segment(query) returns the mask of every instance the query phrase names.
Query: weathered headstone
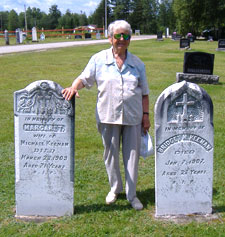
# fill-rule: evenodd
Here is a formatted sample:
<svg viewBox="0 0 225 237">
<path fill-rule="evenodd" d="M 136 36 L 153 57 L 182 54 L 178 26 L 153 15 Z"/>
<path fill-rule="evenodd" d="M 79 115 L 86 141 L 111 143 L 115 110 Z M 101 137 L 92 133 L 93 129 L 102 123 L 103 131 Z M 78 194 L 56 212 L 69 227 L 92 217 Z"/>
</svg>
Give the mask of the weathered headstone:
<svg viewBox="0 0 225 237">
<path fill-rule="evenodd" d="M 16 216 L 55 216 L 72 215 L 74 206 L 73 202 L 74 190 L 74 101 L 65 101 L 61 94 L 62 87 L 56 83 L 51 81 L 44 80 L 33 82 L 25 88 L 14 93 L 14 112 L 15 134 L 15 166 L 16 172 L 15 183 L 16 205 Z"/>
<path fill-rule="evenodd" d="M 98 33 L 96 33 L 96 39 L 101 39 L 101 35 L 98 31 Z"/>
<path fill-rule="evenodd" d="M 196 84 L 184 81 L 172 85 L 163 91 L 157 100 L 155 107 L 155 138 L 156 150 L 155 154 L 156 172 L 155 176 L 156 186 L 156 216 L 169 215 L 207 214 L 212 213 L 212 195 L 213 173 L 214 130 L 213 129 L 213 104 L 208 94 Z"/>
<path fill-rule="evenodd" d="M 45 39 L 45 34 L 42 32 L 40 36 L 40 40 L 44 41 Z"/>
<path fill-rule="evenodd" d="M 217 51 L 225 51 L 225 39 L 219 39 L 218 42 L 218 46 Z"/>
<path fill-rule="evenodd" d="M 190 40 L 185 38 L 181 38 L 180 41 L 180 48 L 183 49 L 189 49 L 190 47 Z"/>
<path fill-rule="evenodd" d="M 185 52 L 184 56 L 183 73 L 177 73 L 176 77 L 178 82 L 185 80 L 189 82 L 200 83 L 216 84 L 219 80 L 219 76 L 213 75 L 214 61 L 214 54 L 211 54 L 203 52 Z"/>
<path fill-rule="evenodd" d="M 19 44 L 20 44 L 20 31 L 22 31 L 18 28 L 17 30 L 16 28 L 16 43 Z"/>
<path fill-rule="evenodd" d="M 9 34 L 7 30 L 4 31 L 5 43 L 7 45 L 9 45 Z"/>
<path fill-rule="evenodd" d="M 140 35 L 140 30 L 135 30 L 135 35 Z"/>
<path fill-rule="evenodd" d="M 161 31 L 157 33 L 157 40 L 159 41 L 163 41 L 163 31 L 162 33 Z"/>
<path fill-rule="evenodd" d="M 32 42 L 37 42 L 37 31 L 36 27 L 33 27 L 32 30 Z"/>
</svg>

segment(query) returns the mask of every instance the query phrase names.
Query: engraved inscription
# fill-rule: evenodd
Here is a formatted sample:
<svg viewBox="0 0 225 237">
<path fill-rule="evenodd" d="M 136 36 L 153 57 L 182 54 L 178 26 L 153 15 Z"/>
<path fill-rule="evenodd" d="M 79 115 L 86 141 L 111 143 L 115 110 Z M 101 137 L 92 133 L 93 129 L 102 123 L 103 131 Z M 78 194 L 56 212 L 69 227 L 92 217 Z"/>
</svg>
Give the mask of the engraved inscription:
<svg viewBox="0 0 225 237">
<path fill-rule="evenodd" d="M 162 143 L 157 147 L 157 152 L 162 153 L 163 153 L 172 145 L 181 142 L 193 142 L 203 147 L 206 151 L 210 151 L 213 147 L 212 146 L 207 140 L 203 138 L 198 135 L 192 134 L 178 134 L 169 138 Z"/>
</svg>

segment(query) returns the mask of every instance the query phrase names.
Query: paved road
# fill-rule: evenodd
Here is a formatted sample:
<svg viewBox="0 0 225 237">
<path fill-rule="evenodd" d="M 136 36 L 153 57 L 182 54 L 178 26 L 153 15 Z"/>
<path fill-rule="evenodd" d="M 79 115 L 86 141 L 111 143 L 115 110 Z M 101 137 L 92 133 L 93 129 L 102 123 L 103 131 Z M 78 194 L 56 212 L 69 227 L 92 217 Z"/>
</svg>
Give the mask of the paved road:
<svg viewBox="0 0 225 237">
<path fill-rule="evenodd" d="M 67 42 L 49 43 L 37 44 L 25 45 L 1 46 L 0 49 L 0 55 L 5 54 L 16 53 L 30 51 L 38 51 L 52 49 L 66 47 L 79 46 L 84 45 L 103 44 L 108 43 L 108 39 L 104 39 L 102 40 L 89 40 L 81 41 Z M 152 39 L 156 38 L 156 35 L 147 35 L 145 36 L 134 36 L 130 39 L 133 41 L 134 40 L 143 40 Z"/>
</svg>

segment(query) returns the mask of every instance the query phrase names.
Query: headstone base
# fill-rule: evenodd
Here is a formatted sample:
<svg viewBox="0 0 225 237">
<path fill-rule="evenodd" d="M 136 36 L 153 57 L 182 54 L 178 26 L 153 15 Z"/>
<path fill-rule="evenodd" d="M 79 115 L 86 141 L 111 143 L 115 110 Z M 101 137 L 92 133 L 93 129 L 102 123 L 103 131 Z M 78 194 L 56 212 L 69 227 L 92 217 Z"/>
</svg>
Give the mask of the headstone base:
<svg viewBox="0 0 225 237">
<path fill-rule="evenodd" d="M 48 216 L 50 217 L 46 216 L 20 216 L 16 215 L 15 218 L 22 221 L 27 222 L 31 222 L 40 223 L 48 221 L 53 219 L 57 219 L 60 217 L 54 216 Z"/>
<path fill-rule="evenodd" d="M 225 52 L 225 48 L 217 48 L 216 51 L 221 51 Z"/>
<path fill-rule="evenodd" d="M 176 224 L 186 224 L 195 222 L 200 223 L 208 222 L 214 220 L 218 220 L 221 218 L 215 213 L 211 214 L 201 215 L 198 214 L 186 215 L 171 215 L 159 216 L 155 216 L 155 219 L 161 221 L 168 222 L 172 222 Z"/>
<path fill-rule="evenodd" d="M 180 82 L 185 80 L 185 81 L 194 83 L 207 84 L 218 84 L 219 80 L 219 76 L 215 75 L 199 74 L 193 74 L 177 72 L 176 75 L 176 82 Z"/>
</svg>

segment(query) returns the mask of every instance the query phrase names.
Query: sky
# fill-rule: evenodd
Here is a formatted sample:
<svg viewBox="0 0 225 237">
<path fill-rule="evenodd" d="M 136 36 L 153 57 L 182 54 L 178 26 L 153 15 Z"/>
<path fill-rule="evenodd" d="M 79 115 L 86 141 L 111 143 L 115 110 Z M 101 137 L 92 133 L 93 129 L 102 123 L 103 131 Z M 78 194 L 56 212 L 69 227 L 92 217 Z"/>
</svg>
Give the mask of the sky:
<svg viewBox="0 0 225 237">
<path fill-rule="evenodd" d="M 32 8 L 34 7 L 38 8 L 48 14 L 49 12 L 49 8 L 53 5 L 57 5 L 62 14 L 66 14 L 65 13 L 68 8 L 72 13 L 78 13 L 85 12 L 87 16 L 94 12 L 101 0 L 0 0 L 0 11 L 10 11 L 13 9 L 19 14 L 20 12 L 24 12 L 24 6 L 25 4 L 26 8 L 30 7 Z"/>
</svg>

